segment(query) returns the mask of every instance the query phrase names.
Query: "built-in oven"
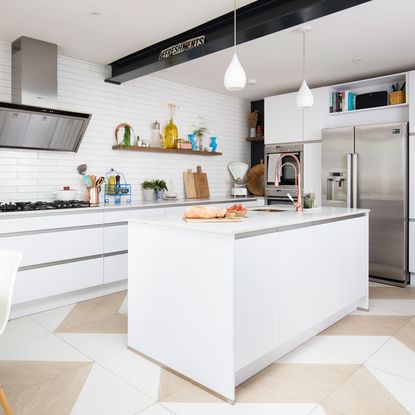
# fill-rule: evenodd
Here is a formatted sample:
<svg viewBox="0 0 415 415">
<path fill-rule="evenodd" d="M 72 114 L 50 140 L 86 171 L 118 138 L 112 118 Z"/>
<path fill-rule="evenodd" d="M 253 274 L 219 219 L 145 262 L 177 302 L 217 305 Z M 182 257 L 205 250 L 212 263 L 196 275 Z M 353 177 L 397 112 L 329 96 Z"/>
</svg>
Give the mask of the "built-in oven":
<svg viewBox="0 0 415 415">
<path fill-rule="evenodd" d="M 280 203 L 289 200 L 286 194 L 290 193 L 294 199 L 297 199 L 297 175 L 298 163 L 296 159 L 300 161 L 300 169 L 299 174 L 303 177 L 303 166 L 304 162 L 303 157 L 304 144 L 292 144 L 276 145 L 265 145 L 265 198 L 266 204 Z M 275 181 L 277 174 L 279 178 L 279 183 L 277 187 Z M 301 180 L 301 192 L 303 192 L 303 180 Z"/>
</svg>

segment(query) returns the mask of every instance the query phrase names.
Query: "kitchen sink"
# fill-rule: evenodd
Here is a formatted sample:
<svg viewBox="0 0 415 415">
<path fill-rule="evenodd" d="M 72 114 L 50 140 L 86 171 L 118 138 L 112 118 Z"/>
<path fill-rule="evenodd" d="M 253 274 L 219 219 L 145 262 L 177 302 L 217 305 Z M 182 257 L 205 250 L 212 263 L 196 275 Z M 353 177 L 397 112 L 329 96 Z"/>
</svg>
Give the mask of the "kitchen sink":
<svg viewBox="0 0 415 415">
<path fill-rule="evenodd" d="M 267 212 L 273 212 L 271 213 L 278 212 L 286 212 L 290 210 L 286 209 L 281 209 L 265 208 L 259 208 L 255 209 L 252 209 L 252 211 Z"/>
</svg>

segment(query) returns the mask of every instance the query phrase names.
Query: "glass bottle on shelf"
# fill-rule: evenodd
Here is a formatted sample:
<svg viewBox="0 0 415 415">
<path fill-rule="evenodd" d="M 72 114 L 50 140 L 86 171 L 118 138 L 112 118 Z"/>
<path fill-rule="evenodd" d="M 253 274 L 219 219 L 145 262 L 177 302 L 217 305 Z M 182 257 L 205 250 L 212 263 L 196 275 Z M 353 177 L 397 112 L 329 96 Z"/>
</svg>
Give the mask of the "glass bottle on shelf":
<svg viewBox="0 0 415 415">
<path fill-rule="evenodd" d="M 174 116 L 174 112 L 176 107 L 176 105 L 171 103 L 169 105 L 170 115 L 170 119 L 164 130 L 164 137 L 165 147 L 169 149 L 171 149 L 175 148 L 177 142 L 178 136 L 178 129 L 173 120 Z"/>
</svg>

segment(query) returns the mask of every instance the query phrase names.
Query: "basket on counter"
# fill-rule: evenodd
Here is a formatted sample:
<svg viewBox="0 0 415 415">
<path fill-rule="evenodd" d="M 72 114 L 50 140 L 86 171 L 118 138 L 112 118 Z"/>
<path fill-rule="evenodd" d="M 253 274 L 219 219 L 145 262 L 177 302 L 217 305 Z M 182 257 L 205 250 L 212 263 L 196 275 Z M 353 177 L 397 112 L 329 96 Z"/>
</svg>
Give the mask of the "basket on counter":
<svg viewBox="0 0 415 415">
<path fill-rule="evenodd" d="M 131 184 L 118 184 L 110 185 L 106 184 L 105 187 L 104 203 L 107 204 L 110 202 L 110 198 L 113 197 L 114 199 L 114 204 L 117 205 L 121 204 L 122 198 L 125 198 L 125 203 L 131 203 Z"/>
<path fill-rule="evenodd" d="M 406 101 L 406 96 L 405 91 L 403 91 L 399 90 L 399 91 L 390 92 L 389 95 L 389 105 L 393 105 L 404 104 Z"/>
</svg>

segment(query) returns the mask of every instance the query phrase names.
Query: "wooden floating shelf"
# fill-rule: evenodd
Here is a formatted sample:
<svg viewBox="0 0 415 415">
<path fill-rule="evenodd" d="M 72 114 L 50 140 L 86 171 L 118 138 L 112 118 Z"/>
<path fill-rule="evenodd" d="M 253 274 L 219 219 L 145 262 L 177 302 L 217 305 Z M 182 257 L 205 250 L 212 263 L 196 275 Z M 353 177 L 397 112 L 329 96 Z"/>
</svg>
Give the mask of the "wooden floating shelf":
<svg viewBox="0 0 415 415">
<path fill-rule="evenodd" d="M 223 154 L 220 152 L 199 151 L 195 151 L 188 149 L 170 149 L 158 147 L 142 147 L 134 146 L 126 147 L 119 145 L 115 145 L 111 148 L 114 150 L 129 151 L 143 152 L 154 153 L 168 153 L 185 154 L 190 155 L 213 156 L 220 156 Z"/>
<path fill-rule="evenodd" d="M 264 136 L 259 136 L 255 137 L 249 137 L 248 136 L 247 141 L 252 142 L 263 142 L 264 140 Z"/>
</svg>

